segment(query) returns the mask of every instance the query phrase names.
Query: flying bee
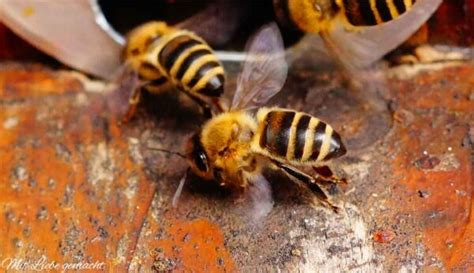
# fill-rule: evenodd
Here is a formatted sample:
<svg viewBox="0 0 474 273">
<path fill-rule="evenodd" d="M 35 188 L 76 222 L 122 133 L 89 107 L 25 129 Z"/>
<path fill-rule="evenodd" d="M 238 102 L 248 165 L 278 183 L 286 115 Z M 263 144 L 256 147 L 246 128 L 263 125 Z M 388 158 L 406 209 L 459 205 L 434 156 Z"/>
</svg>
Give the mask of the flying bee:
<svg viewBox="0 0 474 273">
<path fill-rule="evenodd" d="M 319 33 L 325 42 L 331 54 L 346 68 L 353 71 L 368 66 L 404 42 L 423 25 L 436 10 L 443 0 L 316 0 L 273 0 L 275 13 L 281 25 L 291 29 L 296 29 L 305 33 Z"/>
<path fill-rule="evenodd" d="M 259 107 L 280 91 L 286 79 L 288 66 L 285 60 L 283 43 L 276 23 L 263 27 L 247 44 L 248 55 L 237 81 L 237 85 L 230 109 L 208 120 L 199 131 L 190 138 L 186 150 L 186 156 L 192 172 L 206 180 L 215 180 L 222 186 L 244 191 L 250 187 L 259 189 L 259 203 L 269 199 L 268 182 L 262 174 L 263 170 L 267 168 L 281 171 L 291 179 L 307 186 L 319 199 L 323 204 L 335 210 L 336 206 L 332 205 L 327 196 L 320 187 L 316 178 L 299 169 L 299 167 L 315 167 L 328 160 L 342 156 L 346 150 L 339 134 L 328 124 L 309 114 L 289 109 Z M 333 183 L 342 182 L 339 178 L 332 176 L 321 179 Z M 173 202 L 174 204 L 181 191 L 185 176 L 181 181 Z M 255 116 L 250 110 L 257 108 Z"/>
<path fill-rule="evenodd" d="M 218 111 L 223 110 L 219 98 L 223 92 L 225 79 L 223 66 L 207 43 L 202 39 L 192 32 L 174 27 L 168 26 L 165 22 L 152 21 L 139 26 L 130 32 L 127 37 L 127 42 L 124 49 L 123 56 L 124 61 L 138 77 L 143 84 L 144 89 L 154 94 L 160 93 L 172 87 L 181 91 L 201 106 L 206 116 L 211 116 L 211 105 L 217 106 Z M 140 99 L 140 88 L 133 88 L 132 94 L 129 101 L 129 108 L 125 119 L 131 118 Z"/>
</svg>

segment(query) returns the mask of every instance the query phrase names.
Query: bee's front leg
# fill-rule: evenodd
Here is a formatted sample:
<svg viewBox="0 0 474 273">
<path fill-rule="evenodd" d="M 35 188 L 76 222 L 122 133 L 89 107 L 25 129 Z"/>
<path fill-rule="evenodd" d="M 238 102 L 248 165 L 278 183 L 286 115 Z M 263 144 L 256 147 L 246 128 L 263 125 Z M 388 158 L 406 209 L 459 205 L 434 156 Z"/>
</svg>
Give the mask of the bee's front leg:
<svg viewBox="0 0 474 273">
<path fill-rule="evenodd" d="M 135 115 L 137 108 L 138 105 L 141 99 L 141 92 L 142 94 L 141 88 L 135 88 L 132 92 L 129 99 L 128 103 L 128 107 L 127 111 L 123 117 L 122 119 L 122 123 L 126 123 L 130 121 Z"/>
</svg>

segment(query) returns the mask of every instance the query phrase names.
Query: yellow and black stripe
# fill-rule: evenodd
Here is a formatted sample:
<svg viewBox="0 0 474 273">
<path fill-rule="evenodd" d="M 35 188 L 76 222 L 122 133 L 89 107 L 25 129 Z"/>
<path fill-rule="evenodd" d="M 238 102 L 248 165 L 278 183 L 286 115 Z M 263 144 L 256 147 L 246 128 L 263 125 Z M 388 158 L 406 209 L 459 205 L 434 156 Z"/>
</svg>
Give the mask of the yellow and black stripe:
<svg viewBox="0 0 474 273">
<path fill-rule="evenodd" d="M 156 63 L 169 80 L 175 84 L 178 88 L 193 94 L 201 95 L 207 97 L 218 97 L 223 93 L 224 87 L 224 69 L 210 47 L 201 39 L 192 33 L 184 30 L 178 30 L 178 31 L 162 37 L 158 43 L 152 44 L 151 52 L 156 53 Z"/>
<path fill-rule="evenodd" d="M 263 129 L 260 136 L 259 143 L 260 148 L 266 151 L 272 156 L 289 161 L 297 161 L 302 163 L 329 160 L 343 155 L 346 151 L 339 134 L 333 130 L 331 126 L 323 122 L 316 118 L 304 113 L 288 110 L 273 110 L 268 112 L 261 122 L 262 122 Z"/>
<path fill-rule="evenodd" d="M 411 8 L 416 0 L 360 0 L 356 1 L 350 0 L 344 0 L 342 2 L 346 17 L 351 24 L 357 26 L 370 26 L 384 23 L 395 19 Z"/>
<path fill-rule="evenodd" d="M 140 80 L 145 83 L 147 83 L 142 86 L 151 93 L 155 93 L 163 91 L 165 87 L 169 82 L 166 77 L 162 75 L 160 71 L 153 65 L 147 62 L 141 62 L 138 68 L 138 75 Z"/>
<path fill-rule="evenodd" d="M 145 57 L 150 46 L 161 38 L 163 33 L 166 32 L 167 28 L 166 24 L 159 22 L 149 22 L 138 27 L 131 31 L 127 36 L 127 42 L 122 53 L 122 59 L 135 70 L 144 88 L 151 92 L 159 92 L 165 90 L 164 86 L 169 83 L 167 79 L 154 64 L 147 62 Z"/>
</svg>

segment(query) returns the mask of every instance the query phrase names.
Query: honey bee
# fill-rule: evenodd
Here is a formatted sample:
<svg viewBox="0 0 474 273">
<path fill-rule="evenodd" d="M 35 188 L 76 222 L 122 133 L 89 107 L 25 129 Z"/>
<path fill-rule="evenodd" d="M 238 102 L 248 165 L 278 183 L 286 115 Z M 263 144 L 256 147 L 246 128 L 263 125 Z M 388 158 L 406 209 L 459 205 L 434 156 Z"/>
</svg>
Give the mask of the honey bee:
<svg viewBox="0 0 474 273">
<path fill-rule="evenodd" d="M 211 105 L 217 106 L 218 110 L 222 110 L 219 98 L 223 92 L 225 80 L 224 68 L 209 45 L 202 39 L 192 32 L 167 25 L 165 22 L 152 21 L 139 26 L 129 33 L 123 53 L 124 62 L 136 73 L 139 79 L 143 84 L 143 88 L 152 93 L 156 94 L 173 87 L 181 91 L 200 105 L 207 116 L 211 116 Z M 125 119 L 131 118 L 140 99 L 141 88 L 133 88 L 129 103 L 129 108 Z"/>
<path fill-rule="evenodd" d="M 337 210 L 320 187 L 316 178 L 302 171 L 298 167 L 315 167 L 327 160 L 342 156 L 346 150 L 339 134 L 328 124 L 309 114 L 289 109 L 274 107 L 259 107 L 280 91 L 286 79 L 288 66 L 285 60 L 283 42 L 277 24 L 270 24 L 262 28 L 247 44 L 248 55 L 241 73 L 238 77 L 236 90 L 229 110 L 218 115 L 207 121 L 200 130 L 191 137 L 186 148 L 186 156 L 192 172 L 205 180 L 215 180 L 222 186 L 244 191 L 251 187 L 258 188 L 263 199 L 269 199 L 267 187 L 268 182 L 261 172 L 267 168 L 282 171 L 291 179 L 307 186 L 319 199 L 324 205 Z M 322 180 L 333 183 L 342 182 L 339 178 L 333 176 Z M 174 204 L 182 188 L 185 178 L 183 178 L 174 199 Z M 257 108 L 255 116 L 250 110 Z"/>
<path fill-rule="evenodd" d="M 379 59 L 405 41 L 423 25 L 436 10 L 443 0 L 315 0 L 273 0 L 275 13 L 281 25 L 291 29 L 296 29 L 305 33 L 319 33 L 325 42 L 331 54 L 345 67 L 353 70 L 366 67 Z"/>
</svg>

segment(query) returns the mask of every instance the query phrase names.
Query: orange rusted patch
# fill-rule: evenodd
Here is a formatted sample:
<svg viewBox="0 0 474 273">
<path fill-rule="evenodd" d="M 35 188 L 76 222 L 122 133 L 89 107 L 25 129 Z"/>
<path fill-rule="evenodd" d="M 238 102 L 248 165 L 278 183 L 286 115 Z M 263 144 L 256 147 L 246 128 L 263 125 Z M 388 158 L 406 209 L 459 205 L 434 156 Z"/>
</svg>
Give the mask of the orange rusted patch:
<svg viewBox="0 0 474 273">
<path fill-rule="evenodd" d="M 22 67 L 11 66 L 2 71 L 1 70 L 0 83 L 0 97 L 4 100 L 16 99 L 16 100 L 28 98 L 41 97 L 49 95 L 62 94 L 67 93 L 80 92 L 82 87 L 79 82 L 68 77 L 61 76 L 61 74 L 45 70 L 37 66 L 32 66 L 27 70 Z"/>
<path fill-rule="evenodd" d="M 72 265 L 79 262 L 103 263 L 102 267 L 113 271 L 127 268 L 132 256 L 142 223 L 147 213 L 156 186 L 144 175 L 142 162 L 133 157 L 131 135 L 117 126 L 117 118 L 108 114 L 103 96 L 84 93 L 78 81 L 36 68 L 28 71 L 9 69 L 0 72 L 0 136 L 0 174 L 0 225 L 2 229 L 0 237 L 0 251 L 2 259 L 15 258 L 34 262 L 43 257 L 62 266 Z"/>
<path fill-rule="evenodd" d="M 373 236 L 373 240 L 378 243 L 390 243 L 394 238 L 396 236 L 394 232 L 390 230 L 378 230 L 374 232 Z"/>
<path fill-rule="evenodd" d="M 173 272 L 197 272 L 201 271 L 210 272 L 234 272 L 234 264 L 230 255 L 224 245 L 224 237 L 219 227 L 202 218 L 194 221 L 187 221 L 173 220 L 168 223 L 168 227 L 165 231 L 166 237 L 155 242 L 152 242 L 154 248 L 151 252 L 153 259 L 154 269 L 156 270 L 163 266 L 163 262 L 166 261 L 173 266 Z"/>
<path fill-rule="evenodd" d="M 457 268 L 464 272 L 474 269 L 473 259 L 474 239 L 472 231 L 473 225 L 471 209 L 473 205 L 473 173 L 469 132 L 472 122 L 474 103 L 472 96 L 473 77 L 474 69 L 470 67 L 459 67 L 423 74 L 415 81 L 408 83 L 409 88 L 400 88 L 394 93 L 400 108 L 410 112 L 410 122 L 397 124 L 394 134 L 396 146 L 392 149 L 397 155 L 391 163 L 394 181 L 391 206 L 399 206 L 394 215 L 411 215 L 413 223 L 413 231 L 420 233 L 427 252 L 425 256 L 426 261 L 425 266 L 435 268 L 441 266 L 449 270 Z M 401 82 L 402 86 L 408 82 Z"/>
<path fill-rule="evenodd" d="M 152 250 L 161 246 L 168 258 L 178 261 L 177 268 L 196 270 L 206 268 L 214 272 L 233 271 L 233 262 L 223 244 L 223 235 L 216 226 L 204 220 L 188 222 L 172 222 L 167 230 L 168 239 L 146 241 L 137 251 L 137 245 L 141 237 L 147 237 L 142 232 L 146 218 L 152 218 L 150 207 L 157 186 L 156 179 L 159 175 L 152 169 L 146 170 L 145 161 L 158 162 L 150 165 L 161 167 L 157 172 L 162 172 L 175 167 L 158 152 L 145 159 L 142 153 L 147 144 L 142 142 L 141 135 L 147 130 L 149 135 L 154 126 L 149 119 L 139 124 L 118 126 L 119 119 L 110 108 L 107 95 L 86 93 L 78 81 L 64 74 L 46 70 L 37 65 L 26 70 L 17 64 L 0 68 L 0 161 L 0 228 L 0 260 L 14 258 L 34 262 L 44 257 L 47 262 L 53 262 L 63 266 L 73 266 L 80 262 L 102 264 L 102 268 L 111 271 L 125 271 L 137 263 L 149 271 L 154 265 L 159 266 L 159 260 L 153 260 L 149 253 L 140 253 L 141 248 Z M 183 249 L 180 254 L 176 254 L 172 245 Z M 180 241 L 187 233 L 190 240 Z"/>
</svg>

